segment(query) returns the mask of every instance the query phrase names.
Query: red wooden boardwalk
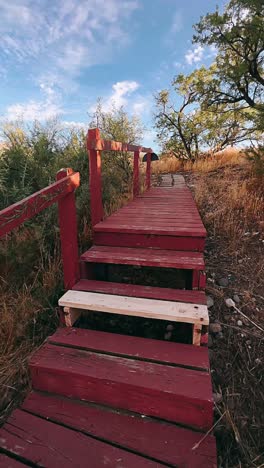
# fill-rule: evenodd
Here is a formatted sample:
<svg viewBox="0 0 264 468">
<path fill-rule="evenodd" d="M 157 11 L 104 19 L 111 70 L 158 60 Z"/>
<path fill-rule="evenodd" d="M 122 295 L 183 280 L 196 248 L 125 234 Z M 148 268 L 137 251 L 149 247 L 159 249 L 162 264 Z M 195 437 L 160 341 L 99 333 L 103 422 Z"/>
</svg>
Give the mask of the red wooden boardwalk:
<svg viewBox="0 0 264 468">
<path fill-rule="evenodd" d="M 71 178 L 57 183 L 56 187 L 66 187 L 66 205 L 60 197 L 60 219 L 65 286 L 66 292 L 60 301 L 62 321 L 68 326 L 59 328 L 30 359 L 29 365 L 33 389 L 20 408 L 14 411 L 0 431 L 0 467 L 34 466 L 55 467 L 146 467 L 217 468 L 215 440 L 210 430 L 213 424 L 213 404 L 208 352 L 206 345 L 208 320 L 205 292 L 205 270 L 203 254 L 206 233 L 195 204 L 182 176 L 165 176 L 158 187 L 153 187 L 107 218 L 103 220 L 99 166 L 101 149 L 135 151 L 134 195 L 138 195 L 138 159 L 141 148 L 101 140 L 98 132 L 90 131 L 88 141 L 90 160 L 91 205 L 94 228 L 94 246 L 80 256 L 80 270 L 77 256 L 76 223 L 72 228 L 72 221 L 75 216 L 71 172 L 63 174 Z M 143 317 L 164 322 L 164 327 L 171 322 L 177 328 L 179 321 L 191 325 L 191 336 L 186 336 L 186 344 L 99 331 L 81 328 L 80 318 L 91 312 L 107 312 L 112 314 Z M 158 284 L 146 285 L 135 280 L 135 284 L 122 276 L 122 267 L 148 272 L 158 270 L 162 279 L 169 271 L 181 279 L 180 286 Z M 147 175 L 147 188 L 150 181 L 150 150 L 142 149 L 148 152 Z M 119 270 L 119 281 L 115 280 L 109 267 Z M 8 231 L 5 224 L 9 213 L 4 213 L 4 233 Z M 25 212 L 21 201 L 21 213 Z"/>
<path fill-rule="evenodd" d="M 186 185 L 182 176 L 176 176 L 174 185 L 170 187 L 154 187 L 135 199 L 103 221 L 94 226 L 95 235 L 94 240 L 95 244 L 102 245 L 137 247 L 147 247 L 185 251 L 198 251 L 202 252 L 204 248 L 206 232 L 202 223 L 197 209 L 191 194 Z"/>
</svg>

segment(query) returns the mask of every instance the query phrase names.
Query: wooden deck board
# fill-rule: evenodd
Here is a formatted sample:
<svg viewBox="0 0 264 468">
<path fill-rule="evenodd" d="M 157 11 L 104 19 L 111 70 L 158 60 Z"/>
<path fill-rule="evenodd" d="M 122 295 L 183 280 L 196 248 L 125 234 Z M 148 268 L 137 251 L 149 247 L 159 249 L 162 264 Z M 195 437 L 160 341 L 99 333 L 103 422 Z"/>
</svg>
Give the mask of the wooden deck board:
<svg viewBox="0 0 264 468">
<path fill-rule="evenodd" d="M 121 264 L 169 268 L 198 270 L 204 270 L 205 266 L 203 256 L 200 252 L 190 252 L 152 249 L 130 248 L 120 247 L 94 246 L 88 250 L 88 251 L 81 255 L 81 260 L 95 263 L 102 263 Z"/>
<path fill-rule="evenodd" d="M 162 341 L 158 341 L 154 339 L 149 339 L 85 329 L 74 328 L 60 328 L 47 340 L 52 344 L 56 344 L 62 346 L 66 346 L 90 351 L 118 356 L 162 364 L 195 369 L 195 370 L 208 371 L 209 365 L 208 349 L 204 347 L 195 347 L 191 345 Z"/>
<path fill-rule="evenodd" d="M 15 459 L 10 456 L 0 453 L 0 468 L 24 468 L 29 465 L 27 465 L 22 462 Z M 1 445 L 1 436 L 0 438 L 0 447 Z M 11 453 L 10 455 L 12 455 Z"/>
<path fill-rule="evenodd" d="M 60 346 L 56 346 L 46 343 L 35 353 L 30 362 L 30 370 L 34 389 L 62 395 L 69 397 L 92 402 L 160 418 L 205 431 L 212 426 L 213 408 L 212 393 L 210 375 L 206 372 L 141 361 Z"/>
<path fill-rule="evenodd" d="M 208 310 L 207 306 L 199 304 L 192 304 L 177 302 L 122 296 L 80 291 L 68 290 L 59 300 L 59 306 L 71 309 L 79 309 L 83 310 L 103 312 L 154 319 L 205 325 L 209 324 Z"/>
<path fill-rule="evenodd" d="M 168 234 L 159 236 L 157 235 L 151 235 L 147 233 L 143 234 L 127 233 L 117 232 L 119 233 L 111 232 L 98 232 L 94 232 L 94 243 L 98 246 L 105 246 L 143 248 L 161 249 L 185 251 L 194 251 L 203 252 L 205 244 L 205 238 L 197 236 L 198 237 L 175 236 Z"/>
<path fill-rule="evenodd" d="M 215 440 L 210 434 L 196 450 L 191 450 L 201 439 L 201 434 L 163 421 L 159 421 L 148 417 L 143 418 L 135 413 L 116 411 L 103 407 L 69 400 L 63 397 L 51 396 L 32 392 L 23 404 L 23 409 L 47 419 L 101 439 L 117 445 L 124 450 L 128 449 L 139 455 L 152 458 L 158 462 L 165 463 L 179 467 L 212 468 L 216 465 L 215 448 Z"/>
<path fill-rule="evenodd" d="M 94 468 L 101 468 L 105 466 L 112 468 L 123 467 L 133 468 L 138 467 L 159 467 L 160 464 L 147 459 L 101 441 L 95 439 L 84 434 L 51 422 L 18 409 L 13 412 L 8 421 L 0 431 L 0 438 L 4 440 L 3 447 L 10 452 L 26 459 L 37 466 L 43 466 L 49 468 L 56 467 L 73 468 L 90 466 Z"/>
</svg>

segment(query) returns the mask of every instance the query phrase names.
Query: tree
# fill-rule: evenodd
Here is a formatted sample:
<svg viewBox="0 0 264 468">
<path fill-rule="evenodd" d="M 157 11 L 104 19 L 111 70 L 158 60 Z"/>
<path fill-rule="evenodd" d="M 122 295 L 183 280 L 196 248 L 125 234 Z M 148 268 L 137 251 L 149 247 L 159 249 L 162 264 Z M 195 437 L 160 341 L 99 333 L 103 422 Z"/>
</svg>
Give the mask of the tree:
<svg viewBox="0 0 264 468">
<path fill-rule="evenodd" d="M 202 153 L 210 151 L 212 153 L 223 149 L 227 146 L 243 140 L 248 130 L 243 128 L 242 124 L 244 117 L 235 104 L 232 106 L 224 104 L 217 108 L 210 109 L 202 103 L 206 100 L 207 90 L 211 85 L 214 76 L 203 67 L 187 76 L 183 75 L 179 75 L 173 80 L 172 85 L 176 95 L 181 97 L 183 102 L 177 107 L 171 100 L 169 91 L 165 90 L 161 91 L 156 98 L 157 110 L 156 123 L 159 133 L 159 137 L 163 141 L 165 149 L 171 151 L 174 155 L 180 159 L 188 159 L 193 161 Z"/>
<path fill-rule="evenodd" d="M 109 110 L 105 110 L 101 99 L 99 97 L 95 111 L 91 117 L 90 128 L 96 127 L 99 128 L 102 135 L 102 138 L 132 144 L 140 144 L 144 132 L 144 128 L 140 119 L 136 116 L 129 116 L 122 106 L 118 107 L 112 106 Z"/>
<path fill-rule="evenodd" d="M 94 113 L 91 118 L 90 128 L 96 127 L 100 129 L 102 138 L 132 144 L 139 144 L 142 139 L 144 128 L 140 120 L 137 116 L 129 116 L 122 106 L 118 108 L 113 105 L 109 110 L 104 110 L 101 99 L 99 99 Z M 120 184 L 120 175 L 121 173 L 121 186 L 125 192 L 126 189 L 131 180 L 132 174 L 131 156 L 129 153 L 119 152 L 104 152 L 103 165 L 103 169 L 105 169 L 105 177 L 109 177 L 112 178 L 112 187 L 116 184 Z M 122 171 L 117 178 L 117 170 Z"/>
<path fill-rule="evenodd" d="M 203 17 L 202 17 L 199 23 L 195 25 L 196 33 L 193 38 L 193 42 L 215 47 L 217 51 L 216 61 L 214 66 L 211 70 L 214 74 L 214 79 L 208 92 L 208 104 L 229 104 L 240 103 L 263 113 L 264 109 L 263 97 L 264 87 L 264 6 L 263 0 L 231 0 L 221 15 L 218 10 Z"/>
</svg>

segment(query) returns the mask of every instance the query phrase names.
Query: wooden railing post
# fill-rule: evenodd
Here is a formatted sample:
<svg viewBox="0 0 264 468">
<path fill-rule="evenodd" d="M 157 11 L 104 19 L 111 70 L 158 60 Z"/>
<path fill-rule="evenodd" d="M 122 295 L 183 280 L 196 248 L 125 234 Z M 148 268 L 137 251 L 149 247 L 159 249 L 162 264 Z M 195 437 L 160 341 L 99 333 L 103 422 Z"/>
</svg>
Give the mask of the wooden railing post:
<svg viewBox="0 0 264 468">
<path fill-rule="evenodd" d="M 134 153 L 134 157 L 133 176 L 133 197 L 135 197 L 139 195 L 139 153 L 140 155 L 139 151 L 135 151 Z"/>
<path fill-rule="evenodd" d="M 151 153 L 148 152 L 147 154 L 147 158 L 146 175 L 146 189 L 149 189 L 151 184 Z"/>
<path fill-rule="evenodd" d="M 93 149 L 89 149 L 88 140 L 100 140 L 100 132 L 98 128 L 94 129 L 89 129 L 87 136 L 87 148 L 89 160 L 89 178 L 90 198 L 91 216 L 92 226 L 93 226 L 102 220 L 104 215 L 103 211 L 102 194 L 101 168 L 101 152 L 97 150 Z"/>
<path fill-rule="evenodd" d="M 77 230 L 77 220 L 75 200 L 75 196 L 74 192 L 69 193 L 62 198 L 58 200 L 58 211 L 61 245 L 61 251 L 63 264 L 64 284 L 65 289 L 71 289 L 80 278 L 79 265 L 78 243 Z M 57 174 L 56 179 L 57 181 L 73 173 L 73 169 L 67 168 L 65 169 L 61 169 Z"/>
</svg>

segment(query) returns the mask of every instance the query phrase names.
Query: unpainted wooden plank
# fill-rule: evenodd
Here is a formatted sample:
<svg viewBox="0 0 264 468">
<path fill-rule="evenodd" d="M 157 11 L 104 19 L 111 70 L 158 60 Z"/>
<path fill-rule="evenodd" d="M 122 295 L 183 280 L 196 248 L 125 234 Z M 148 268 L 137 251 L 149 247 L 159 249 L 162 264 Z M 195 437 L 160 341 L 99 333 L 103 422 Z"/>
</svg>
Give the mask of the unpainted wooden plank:
<svg viewBox="0 0 264 468">
<path fill-rule="evenodd" d="M 72 347 L 81 349 L 131 358 L 138 360 L 145 360 L 151 362 L 162 363 L 205 371 L 208 371 L 209 367 L 208 349 L 204 347 L 195 347 L 191 345 L 137 337 L 110 333 L 86 329 L 74 328 L 59 328 L 48 340 L 50 343 L 59 345 Z"/>
<path fill-rule="evenodd" d="M 210 434 L 194 451 L 193 447 L 200 442 L 202 435 L 198 433 L 172 424 L 146 417 L 144 418 L 134 413 L 115 412 L 103 407 L 72 401 L 62 397 L 50 396 L 33 392 L 28 397 L 23 404 L 24 409 L 42 417 L 73 428 L 98 438 L 112 442 L 121 447 L 152 458 L 158 461 L 182 468 L 205 468 L 217 468 L 215 440 Z"/>
<path fill-rule="evenodd" d="M 80 291 L 68 290 L 59 300 L 59 305 L 63 307 L 67 307 L 71 309 L 76 309 L 114 313 L 124 315 L 135 316 L 163 320 L 188 323 L 200 323 L 205 325 L 209 324 L 208 310 L 207 306 L 199 304 L 190 304 L 178 302 L 139 298 Z"/>
<path fill-rule="evenodd" d="M 194 346 L 200 346 L 201 342 L 201 339 L 202 325 L 198 324 L 194 324 L 193 327 L 193 335 L 192 342 Z"/>
<path fill-rule="evenodd" d="M 110 406 L 164 419 L 206 431 L 212 426 L 213 407 L 211 381 L 209 373 L 199 371 L 159 364 L 96 353 L 60 346 L 54 346 L 46 343 L 34 354 L 30 361 L 30 370 L 34 389 L 62 395 L 69 397 Z"/>
<path fill-rule="evenodd" d="M 38 466 L 50 467 L 77 468 L 89 466 L 93 468 L 101 468 L 105 465 L 110 468 L 125 467 L 135 468 L 136 467 L 156 467 L 160 465 L 143 457 L 139 456 L 97 440 L 81 433 L 43 419 L 20 410 L 15 410 L 10 417 L 5 425 L 0 430 L 0 438 L 4 440 L 3 447 L 18 456 L 22 456 Z"/>
<path fill-rule="evenodd" d="M 67 328 L 68 327 L 72 327 L 74 324 L 80 317 L 82 313 L 81 311 L 77 309 L 73 309 L 68 307 L 64 307 L 63 310 L 64 318 L 64 322 Z"/>
</svg>

